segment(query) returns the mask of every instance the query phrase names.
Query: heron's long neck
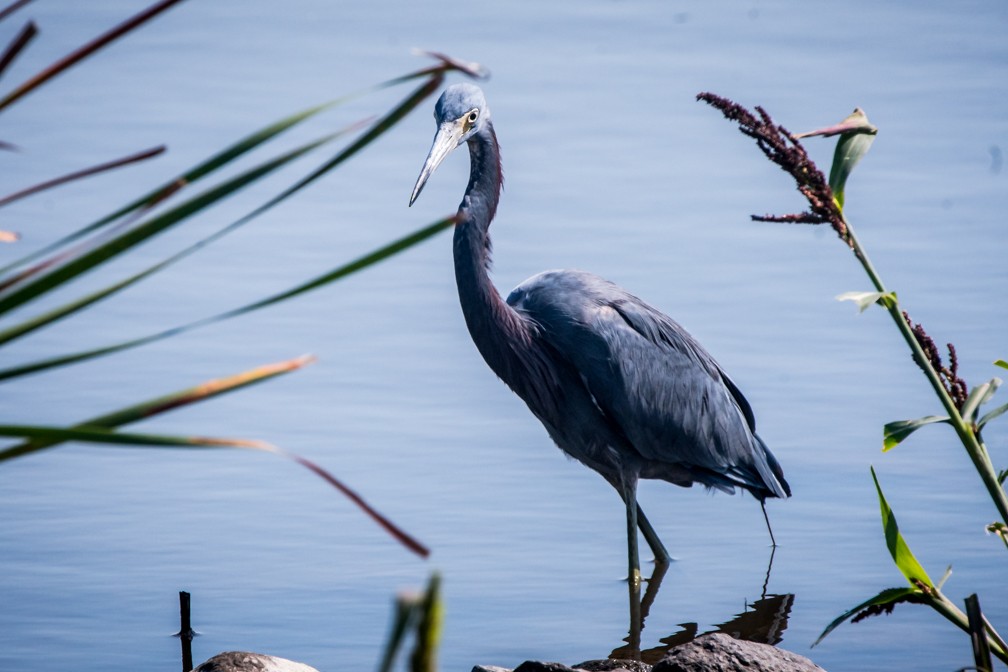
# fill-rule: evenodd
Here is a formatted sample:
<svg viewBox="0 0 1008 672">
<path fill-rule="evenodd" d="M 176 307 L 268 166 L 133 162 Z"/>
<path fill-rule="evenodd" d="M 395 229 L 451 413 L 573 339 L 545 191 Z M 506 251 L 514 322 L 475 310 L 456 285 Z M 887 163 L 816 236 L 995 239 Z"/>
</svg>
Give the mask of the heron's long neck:
<svg viewBox="0 0 1008 672">
<path fill-rule="evenodd" d="M 502 186 L 502 176 L 499 148 L 492 126 L 488 127 L 468 141 L 471 163 L 471 172 L 468 187 L 459 209 L 459 218 L 454 235 L 454 263 L 460 301 L 470 334 L 487 363 L 504 381 L 513 387 L 522 378 L 519 374 L 521 363 L 520 350 L 528 341 L 527 327 L 519 315 L 503 300 L 490 280 L 491 248 L 488 229 L 496 211 Z"/>
</svg>

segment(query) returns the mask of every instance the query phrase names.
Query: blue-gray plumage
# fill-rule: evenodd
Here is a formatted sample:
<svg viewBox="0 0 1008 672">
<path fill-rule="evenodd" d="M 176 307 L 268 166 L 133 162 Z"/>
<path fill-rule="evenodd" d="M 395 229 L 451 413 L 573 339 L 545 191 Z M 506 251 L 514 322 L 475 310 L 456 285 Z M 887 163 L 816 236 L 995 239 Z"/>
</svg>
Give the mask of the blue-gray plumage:
<svg viewBox="0 0 1008 672">
<path fill-rule="evenodd" d="M 601 474 L 622 495 L 627 511 L 630 581 L 640 584 L 636 534 L 639 527 L 661 565 L 669 560 L 668 553 L 636 502 L 636 486 L 639 478 L 661 479 L 685 487 L 697 483 L 731 493 L 737 486 L 749 492 L 763 504 L 766 498 L 791 496 L 780 465 L 756 433 L 752 409 L 739 390 L 707 351 L 675 321 L 612 283 L 583 271 L 549 271 L 528 279 L 503 300 L 489 279 L 490 245 L 488 229 L 496 210 L 502 185 L 499 147 L 482 90 L 468 83 L 448 87 L 436 104 L 437 135 L 410 199 L 412 205 L 432 172 L 453 149 L 467 142 L 471 159 L 470 181 L 459 209 L 454 236 L 454 262 L 461 306 L 473 341 L 492 370 L 523 400 L 563 451 Z"/>
</svg>

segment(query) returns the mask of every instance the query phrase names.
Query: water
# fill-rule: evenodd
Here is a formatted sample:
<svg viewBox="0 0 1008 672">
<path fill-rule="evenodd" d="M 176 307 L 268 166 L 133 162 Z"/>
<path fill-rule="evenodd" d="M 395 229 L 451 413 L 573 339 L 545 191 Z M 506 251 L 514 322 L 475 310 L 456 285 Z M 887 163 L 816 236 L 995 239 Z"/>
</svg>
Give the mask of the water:
<svg viewBox="0 0 1008 672">
<path fill-rule="evenodd" d="M 484 63 L 494 74 L 485 87 L 503 147 L 507 183 L 495 233 L 495 281 L 505 290 L 546 267 L 581 267 L 607 276 L 668 311 L 704 342 L 741 386 L 756 409 L 760 431 L 784 465 L 796 496 L 769 506 L 779 542 L 766 592 L 795 596 L 782 644 L 832 670 L 886 669 L 951 670 L 971 663 L 967 639 L 929 610 L 909 606 L 869 623 L 842 626 L 814 650 L 808 646 L 836 614 L 902 580 L 884 549 L 869 465 L 874 464 L 911 546 L 934 578 L 953 565 L 946 592 L 956 601 L 977 590 L 990 619 L 1008 630 L 1008 600 L 997 542 L 981 530 L 995 516 L 966 460 L 945 428 L 930 428 L 888 455 L 878 453 L 883 423 L 939 411 L 884 314 L 833 301 L 843 291 L 869 288 L 856 263 L 828 230 L 749 223 L 748 214 L 801 208 L 788 180 L 715 112 L 693 100 L 704 89 L 765 108 L 795 132 L 835 122 L 860 105 L 882 132 L 848 186 L 848 213 L 886 281 L 939 342 L 955 341 L 964 378 L 976 384 L 997 374 L 990 362 L 1005 355 L 1007 267 L 1003 232 L 1007 172 L 993 170 L 991 149 L 1008 149 L 1008 9 L 996 1 L 904 9 L 865 2 L 843 4 L 603 2 L 499 5 L 229 1 L 184 4 L 4 113 L 3 137 L 24 149 L 5 158 L 4 191 L 164 141 L 171 151 L 157 160 L 6 207 L 3 227 L 22 231 L 24 251 L 88 222 L 248 132 L 300 108 L 419 67 L 410 48 L 432 49 Z M 0 471 L 0 592 L 0 669 L 177 669 L 177 590 L 193 593 L 196 659 L 237 647 L 303 660 L 323 670 L 374 668 L 397 591 L 422 586 L 432 569 L 443 572 L 447 612 L 441 658 L 445 671 L 542 658 L 574 663 L 619 648 L 626 631 L 625 547 L 620 500 L 595 474 L 562 458 L 521 403 L 489 374 L 463 329 L 446 234 L 392 261 L 285 305 L 117 356 L 3 386 L 4 420 L 71 422 L 209 378 L 311 351 L 320 361 L 301 373 L 134 426 L 137 430 L 259 437 L 319 461 L 434 550 L 427 563 L 412 557 L 309 472 L 269 455 L 69 447 L 5 464 Z M 218 244 L 130 292 L 6 350 L 4 364 L 100 344 L 218 312 L 310 277 L 455 210 L 468 161 L 457 155 L 443 165 L 412 210 L 405 204 L 433 135 L 431 101 L 352 163 Z M 750 500 L 644 483 L 640 499 L 676 558 L 645 626 L 646 649 L 691 623 L 702 633 L 728 621 L 762 596 L 770 554 L 759 508 Z M 3 78 L 8 86 L 146 4 L 139 0 L 102 3 L 37 2 L 0 26 L 5 41 L 31 15 L 43 34 Z M 310 160 L 145 246 L 87 283 L 93 287 L 145 265 L 241 215 L 314 164 Z M 398 89 L 328 114 L 285 141 L 287 146 L 384 109 L 406 91 Z M 1005 423 L 985 432 L 996 463 L 1004 467 Z M 809 141 L 816 161 L 828 166 L 832 142 Z"/>
</svg>

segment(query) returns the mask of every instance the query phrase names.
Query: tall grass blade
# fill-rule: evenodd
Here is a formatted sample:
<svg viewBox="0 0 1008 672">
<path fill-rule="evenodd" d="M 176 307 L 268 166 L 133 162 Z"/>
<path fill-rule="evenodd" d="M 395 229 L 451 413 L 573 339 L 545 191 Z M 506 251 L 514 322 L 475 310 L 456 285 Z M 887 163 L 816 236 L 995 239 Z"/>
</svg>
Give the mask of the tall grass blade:
<svg viewBox="0 0 1008 672">
<path fill-rule="evenodd" d="M 209 175 L 296 125 L 329 108 L 342 100 L 314 106 L 298 112 L 273 123 L 246 136 L 171 180 L 96 221 L 33 253 L 0 268 L 0 274 L 4 274 L 15 268 L 22 266 L 65 246 L 111 223 L 132 212 L 151 208 L 182 189 Z M 351 130 L 357 126 L 353 125 L 343 131 Z"/>
<path fill-rule="evenodd" d="M 149 400 L 106 414 L 94 417 L 74 425 L 71 429 L 99 428 L 113 429 L 129 423 L 149 418 L 174 409 L 234 391 L 301 368 L 315 360 L 310 355 L 263 366 L 224 378 L 210 380 L 199 385 Z M 58 446 L 62 440 L 33 438 L 20 444 L 0 450 L 0 462 Z"/>
<path fill-rule="evenodd" d="M 67 174 L 26 188 L 0 198 L 0 207 L 48 189 L 56 187 L 66 183 L 120 167 L 152 158 L 161 154 L 167 149 L 162 145 L 117 159 Z"/>
<path fill-rule="evenodd" d="M 397 526 L 367 503 L 360 495 L 337 479 L 320 466 L 300 456 L 282 451 L 271 447 L 270 450 L 291 459 L 312 471 L 336 488 L 354 503 L 375 522 L 404 546 L 422 558 L 428 557 L 430 552 L 427 547 Z"/>
<path fill-rule="evenodd" d="M 0 315 L 28 302 L 141 243 L 252 183 L 262 178 L 319 146 L 332 140 L 337 135 L 331 134 L 280 155 L 240 174 L 158 216 L 152 218 L 80 254 L 50 273 L 12 289 L 0 298 Z"/>
<path fill-rule="evenodd" d="M 2 110 L 54 77 L 60 74 L 90 55 L 125 34 L 133 30 L 176 4 L 182 0 L 162 0 L 70 53 L 30 78 L 5 96 L 0 99 L 0 110 Z"/>
<path fill-rule="evenodd" d="M 474 76 L 484 76 L 478 64 L 467 64 L 440 54 L 430 54 L 441 62 L 437 65 L 385 81 L 352 94 L 303 110 L 255 132 L 174 179 L 99 220 L 33 253 L 0 268 L 0 276 L 50 253 L 138 209 L 151 207 L 185 186 L 189 185 L 284 131 L 320 112 L 377 90 L 390 87 L 421 77 L 428 77 L 429 81 L 418 90 L 432 93 L 440 87 L 445 73 L 455 70 Z M 417 99 L 415 91 L 356 143 L 304 180 L 248 216 L 253 217 L 283 201 L 361 149 L 387 130 L 422 101 L 423 97 Z"/>
<path fill-rule="evenodd" d="M 13 39 L 8 46 L 0 56 L 0 77 L 4 73 L 20 52 L 24 50 L 28 44 L 38 33 L 37 27 L 33 21 L 29 21 Z"/>
<path fill-rule="evenodd" d="M 195 448 L 217 448 L 224 447 L 243 448 L 269 452 L 291 460 L 310 470 L 342 493 L 405 547 L 423 558 L 429 556 L 429 549 L 373 508 L 357 493 L 349 488 L 324 468 L 307 459 L 264 442 L 241 439 L 228 439 L 191 436 L 187 437 L 117 432 L 117 427 L 242 388 L 300 368 L 314 360 L 310 355 L 259 367 L 230 377 L 208 381 L 203 384 L 96 417 L 68 428 L 38 426 L 0 425 L 0 435 L 26 438 L 25 442 L 0 451 L 0 462 L 43 450 L 70 441 L 81 441 L 117 446 Z"/>
<path fill-rule="evenodd" d="M 360 257 L 325 274 L 286 291 L 232 310 L 139 338 L 95 349 L 38 361 L 23 365 L 0 370 L 0 381 L 6 380 L 60 366 L 68 365 L 125 350 L 167 338 L 194 329 L 251 312 L 288 299 L 323 286 L 366 268 L 398 253 L 406 250 L 451 226 L 456 222 L 453 216 L 430 224 L 372 252 Z"/>
<path fill-rule="evenodd" d="M 261 207 L 253 212 L 240 218 L 234 222 L 163 260 L 131 276 L 51 310 L 31 318 L 6 329 L 0 330 L 0 345 L 4 344 L 57 321 L 129 287 L 192 254 L 249 222 L 255 215 L 264 211 Z M 18 275 L 18 280 L 28 276 Z M 351 130 L 354 125 L 340 132 Z M 47 268 L 52 263 L 45 263 Z M 1 282 L 0 289 L 5 285 Z"/>
<path fill-rule="evenodd" d="M 303 110 L 261 129 L 246 137 L 181 175 L 138 199 L 67 237 L 30 256 L 0 268 L 0 274 L 71 242 L 88 233 L 115 220 L 132 211 L 159 201 L 184 186 L 192 183 L 293 126 L 324 110 L 340 105 L 376 91 L 396 86 L 421 77 L 435 79 L 439 86 L 444 74 L 453 71 L 458 71 L 473 77 L 486 77 L 486 73 L 478 64 L 466 63 L 441 54 L 427 54 L 438 60 L 439 64 L 387 80 L 333 100 Z"/>
<path fill-rule="evenodd" d="M 6 7 L 0 10 L 0 22 L 19 9 L 34 1 L 32 0 L 17 0 Z"/>
<path fill-rule="evenodd" d="M 443 75 L 439 73 L 435 75 L 404 99 L 390 112 L 380 119 L 358 139 L 340 152 L 336 156 L 265 204 L 247 216 L 254 217 L 271 208 L 290 197 L 351 157 L 390 129 L 426 98 L 438 90 L 443 82 Z"/>
<path fill-rule="evenodd" d="M 216 320 L 234 317 L 282 302 L 331 283 L 375 264 L 408 249 L 455 224 L 457 216 L 453 215 L 428 225 L 376 250 L 304 283 L 285 291 L 222 314 L 212 319 Z"/>
<path fill-rule="evenodd" d="M 58 442 L 75 441 L 116 445 L 197 448 L 206 447 L 240 447 L 262 449 L 266 446 L 260 442 L 241 439 L 192 436 L 177 436 L 137 433 L 123 433 L 101 428 L 81 426 L 70 428 L 36 425 L 13 425 L 1 424 L 0 429 L 0 436 L 23 438 L 45 442 Z"/>
<path fill-rule="evenodd" d="M 175 259 L 173 257 L 134 275 L 99 290 L 78 298 L 51 310 L 42 313 L 0 331 L 0 345 L 3 345 L 69 316 L 114 294 L 150 275 Z"/>
</svg>

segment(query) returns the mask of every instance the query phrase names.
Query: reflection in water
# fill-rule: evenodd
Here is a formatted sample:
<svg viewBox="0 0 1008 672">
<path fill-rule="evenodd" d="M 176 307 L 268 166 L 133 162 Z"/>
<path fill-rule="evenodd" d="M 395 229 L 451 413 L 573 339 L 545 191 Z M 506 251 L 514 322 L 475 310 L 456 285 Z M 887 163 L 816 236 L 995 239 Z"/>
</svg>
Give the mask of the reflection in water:
<svg viewBox="0 0 1008 672">
<path fill-rule="evenodd" d="M 717 630 L 737 639 L 775 645 L 782 641 L 782 633 L 786 629 L 789 614 L 794 601 L 794 594 L 784 594 L 782 595 L 770 595 L 747 605 L 746 610 L 728 622 L 718 625 Z"/>
<path fill-rule="evenodd" d="M 644 627 L 644 622 L 656 597 L 662 581 L 668 569 L 668 565 L 657 565 L 651 577 L 647 582 L 647 588 L 639 603 L 639 610 L 631 609 L 631 622 L 628 636 L 624 640 L 626 644 L 613 650 L 609 655 L 610 659 L 639 660 L 652 664 L 662 659 L 672 648 L 689 642 L 702 634 L 721 632 L 736 639 L 774 645 L 781 641 L 794 600 L 794 594 L 766 594 L 775 552 L 775 547 L 771 552 L 765 577 L 761 590 L 760 598 L 751 603 L 747 601 L 745 610 L 724 623 L 718 624 L 715 629 L 700 634 L 698 624 L 694 622 L 680 624 L 680 630 L 660 639 L 662 645 L 641 651 L 641 633 Z M 630 592 L 633 601 L 634 590 L 632 585 Z"/>
</svg>

